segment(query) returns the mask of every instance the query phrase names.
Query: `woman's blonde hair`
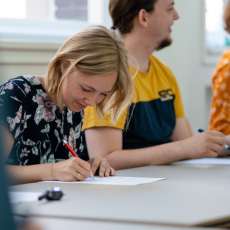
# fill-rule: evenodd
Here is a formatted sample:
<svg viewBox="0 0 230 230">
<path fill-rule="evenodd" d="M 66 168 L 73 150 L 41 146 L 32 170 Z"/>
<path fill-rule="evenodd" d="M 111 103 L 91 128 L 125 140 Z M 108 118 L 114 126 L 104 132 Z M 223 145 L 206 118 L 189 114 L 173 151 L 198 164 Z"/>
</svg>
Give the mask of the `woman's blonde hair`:
<svg viewBox="0 0 230 230">
<path fill-rule="evenodd" d="M 63 104 L 61 92 L 63 81 L 72 71 L 77 70 L 84 74 L 89 76 L 96 75 L 104 75 L 112 73 L 118 73 L 118 78 L 112 90 L 100 103 L 96 105 L 96 110 L 99 117 L 109 113 L 111 114 L 111 122 L 115 124 L 128 106 L 131 104 L 134 87 L 128 62 L 128 55 L 122 38 L 112 30 L 109 30 L 102 26 L 91 26 L 77 33 L 68 39 L 59 49 L 49 65 L 45 80 L 45 86 L 48 94 L 57 96 L 58 106 L 62 112 L 63 108 Z M 63 74 L 61 72 L 61 61 L 68 61 L 69 66 Z"/>
</svg>

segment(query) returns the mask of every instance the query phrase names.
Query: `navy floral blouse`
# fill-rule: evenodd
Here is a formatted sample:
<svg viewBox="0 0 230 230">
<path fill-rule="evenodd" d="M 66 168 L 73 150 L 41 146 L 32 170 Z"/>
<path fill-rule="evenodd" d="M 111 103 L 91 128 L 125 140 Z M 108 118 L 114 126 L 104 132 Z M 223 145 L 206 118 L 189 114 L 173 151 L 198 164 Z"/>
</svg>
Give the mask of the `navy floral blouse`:
<svg viewBox="0 0 230 230">
<path fill-rule="evenodd" d="M 33 76 L 21 76 L 16 78 L 12 79 L 0 86 L 0 121 L 8 128 L 15 138 L 14 144 L 6 164 L 17 165 L 28 165 L 48 163 L 58 162 L 73 157 L 72 155 L 64 145 L 62 140 L 65 139 L 78 155 L 83 149 L 81 132 L 81 128 L 83 120 L 83 112 L 76 113 L 71 111 L 67 108 L 61 113 L 59 109 L 49 98 L 39 80 Z"/>
</svg>

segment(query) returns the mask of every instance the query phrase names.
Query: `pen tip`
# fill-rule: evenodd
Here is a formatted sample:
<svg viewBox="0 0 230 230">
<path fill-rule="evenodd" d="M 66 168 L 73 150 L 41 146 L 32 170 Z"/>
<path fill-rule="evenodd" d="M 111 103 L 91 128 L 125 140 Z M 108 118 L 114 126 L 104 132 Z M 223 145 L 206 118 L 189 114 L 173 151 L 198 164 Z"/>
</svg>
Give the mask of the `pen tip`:
<svg viewBox="0 0 230 230">
<path fill-rule="evenodd" d="M 95 180 L 93 176 L 94 175 L 90 175 L 90 177 L 94 180 Z"/>
</svg>

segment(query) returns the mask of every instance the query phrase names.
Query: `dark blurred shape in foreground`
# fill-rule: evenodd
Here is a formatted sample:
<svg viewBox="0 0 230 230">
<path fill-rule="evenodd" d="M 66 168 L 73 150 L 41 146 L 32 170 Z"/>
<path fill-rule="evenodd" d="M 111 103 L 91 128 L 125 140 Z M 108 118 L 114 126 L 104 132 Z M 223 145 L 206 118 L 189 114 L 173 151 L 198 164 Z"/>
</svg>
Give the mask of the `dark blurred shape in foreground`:
<svg viewBox="0 0 230 230">
<path fill-rule="evenodd" d="M 8 179 L 6 175 L 5 168 L 3 160 L 3 150 L 2 152 L 3 147 L 1 131 L 1 128 L 0 131 L 0 229 L 3 230 L 14 230 L 16 229 L 15 226 L 13 219 L 11 208 L 9 201 L 8 193 L 7 189 L 8 183 Z"/>
</svg>

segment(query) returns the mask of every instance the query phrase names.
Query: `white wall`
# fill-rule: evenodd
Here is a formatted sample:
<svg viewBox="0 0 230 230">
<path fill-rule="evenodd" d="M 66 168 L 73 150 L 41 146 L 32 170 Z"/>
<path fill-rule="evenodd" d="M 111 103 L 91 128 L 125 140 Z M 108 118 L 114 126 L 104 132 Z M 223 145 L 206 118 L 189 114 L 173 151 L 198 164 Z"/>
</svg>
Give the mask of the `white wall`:
<svg viewBox="0 0 230 230">
<path fill-rule="evenodd" d="M 48 64 L 51 59 L 55 54 L 60 45 L 56 44 L 46 44 L 30 43 L 16 42 L 18 43 L 10 42 L 0 42 L 0 85 L 9 79 L 17 77 L 23 75 L 43 75 L 46 73 Z"/>
<path fill-rule="evenodd" d="M 216 64 L 208 64 L 203 62 L 204 42 L 204 0 L 175 0 L 175 7 L 178 12 L 180 17 L 179 20 L 175 21 L 172 27 L 173 33 L 172 31 L 173 44 L 169 47 L 161 51 L 153 53 L 157 57 L 171 68 L 177 79 L 180 87 L 186 116 L 189 120 L 193 133 L 196 134 L 197 127 L 198 128 L 208 129 L 209 112 L 211 100 L 211 78 Z M 220 55 L 214 58 L 217 61 Z"/>
</svg>

